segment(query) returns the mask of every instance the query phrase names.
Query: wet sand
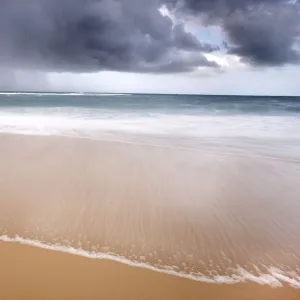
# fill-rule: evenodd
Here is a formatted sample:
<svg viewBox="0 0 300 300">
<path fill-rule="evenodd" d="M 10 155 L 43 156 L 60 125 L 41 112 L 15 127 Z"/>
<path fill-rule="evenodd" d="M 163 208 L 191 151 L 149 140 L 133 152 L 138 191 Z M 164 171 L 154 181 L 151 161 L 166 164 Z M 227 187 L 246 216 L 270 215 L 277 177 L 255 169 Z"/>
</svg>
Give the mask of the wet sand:
<svg viewBox="0 0 300 300">
<path fill-rule="evenodd" d="M 252 284 L 222 285 L 206 284 L 186 279 L 129 266 L 116 262 L 101 260 L 95 260 L 57 252 L 22 245 L 0 242 L 0 262 L 1 266 L 0 279 L 0 298 L 4 300 L 29 299 L 65 299 L 102 299 L 139 300 L 143 299 L 154 300 L 161 299 L 168 300 L 195 299 L 242 300 L 246 299 L 279 300 L 295 300 L 300 298 L 300 291 L 289 287 L 273 288 Z"/>
<path fill-rule="evenodd" d="M 44 274 L 49 267 L 53 269 L 38 279 L 42 292 L 56 286 L 63 293 L 70 293 L 69 288 L 64 290 L 64 283 L 71 285 L 68 277 L 84 282 L 89 293 L 103 293 L 98 280 L 106 282 L 103 286 L 121 286 L 120 290 L 116 288 L 105 291 L 106 299 L 123 299 L 121 291 L 130 299 L 130 293 L 141 300 L 139 292 L 146 290 L 145 299 L 196 299 L 203 295 L 224 299 L 223 294 L 240 299 L 293 299 L 293 295 L 299 295 L 299 289 L 262 287 L 252 282 L 299 286 L 300 250 L 299 190 L 300 165 L 289 161 L 222 154 L 171 148 L 166 148 L 61 137 L 47 137 L 8 135 L 0 135 L 0 167 L 2 174 L 0 178 L 0 234 L 12 237 L 19 235 L 23 238 L 82 249 L 91 253 L 109 253 L 123 257 L 131 261 L 211 280 L 216 284 L 206 284 L 152 271 L 135 268 L 109 261 L 85 259 L 68 254 L 56 253 L 24 246 L 1 243 L 1 263 L 7 264 L 8 272 L 15 272 L 18 264 L 22 274 L 28 273 L 27 264 L 33 264 L 33 274 Z M 246 284 L 218 285 L 238 277 L 239 282 L 246 281 Z M 15 282 L 9 275 L 4 281 L 8 286 Z M 65 269 L 55 275 L 53 267 Z M 76 294 L 81 295 L 85 289 L 78 292 L 80 285 L 76 284 Z M 139 283 L 141 290 L 134 289 L 134 282 Z M 31 287 L 36 278 L 32 275 L 31 283 Z M 78 262 L 78 272 L 73 271 Z M 96 296 L 85 294 L 92 299 Z M 94 272 L 92 276 L 86 276 L 90 272 Z"/>
</svg>

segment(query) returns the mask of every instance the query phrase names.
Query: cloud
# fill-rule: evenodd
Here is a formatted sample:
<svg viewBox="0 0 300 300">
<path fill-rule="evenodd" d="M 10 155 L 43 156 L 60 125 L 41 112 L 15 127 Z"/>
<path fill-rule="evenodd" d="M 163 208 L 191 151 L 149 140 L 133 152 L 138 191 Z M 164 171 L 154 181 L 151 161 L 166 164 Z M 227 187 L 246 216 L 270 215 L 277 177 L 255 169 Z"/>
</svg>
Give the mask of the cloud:
<svg viewBox="0 0 300 300">
<path fill-rule="evenodd" d="M 189 15 L 194 17 L 197 16 L 202 23 L 208 25 L 216 25 L 220 26 L 226 36 L 226 43 L 229 53 L 237 54 L 247 62 L 256 65 L 267 65 L 269 66 L 300 63 L 300 46 L 299 42 L 300 28 L 300 4 L 298 0 L 291 1 L 285 0 L 166 0 L 169 8 L 176 14 L 183 16 Z"/>
<path fill-rule="evenodd" d="M 175 73 L 195 71 L 202 67 L 216 69 L 220 67 L 216 60 L 208 59 L 206 53 L 213 53 L 219 48 L 210 43 L 201 43 L 194 33 L 186 30 L 189 21 L 197 19 L 201 25 L 218 27 L 224 36 L 224 42 L 228 53 L 240 57 L 243 63 L 254 65 L 272 66 L 288 64 L 297 64 L 300 60 L 300 13 L 300 2 L 295 0 L 95 0 L 0 0 L 0 66 L 7 68 L 15 68 L 62 72 L 93 72 L 106 70 L 136 73 Z M 167 7 L 170 13 L 161 13 L 161 6 Z"/>
<path fill-rule="evenodd" d="M 103 70 L 148 73 L 171 73 L 192 71 L 200 67 L 217 67 L 216 62 L 207 60 L 203 53 L 214 51 L 213 45 L 203 44 L 192 34 L 186 31 L 183 24 L 174 24 L 170 17 L 161 14 L 159 9 L 161 5 L 161 0 L 21 0 L 0 0 L 0 65 L 13 68 L 25 68 L 50 71 L 91 72 Z"/>
<path fill-rule="evenodd" d="M 296 66 L 285 66 L 280 68 L 274 67 L 262 72 L 258 69 L 254 68 L 232 68 L 222 73 L 204 75 L 192 73 L 185 74 L 181 73 L 173 74 L 158 74 L 154 76 L 150 74 L 124 73 L 118 72 L 105 72 L 86 74 L 55 73 L 51 72 L 48 76 L 49 85 L 52 91 L 104 92 L 105 93 L 113 92 L 118 93 L 161 93 L 165 94 L 172 93 L 179 94 L 183 93 L 190 94 L 205 94 L 268 95 L 300 95 L 300 89 L 299 81 L 300 75 L 300 68 Z M 213 73 L 215 69 L 209 69 L 208 72 Z"/>
</svg>

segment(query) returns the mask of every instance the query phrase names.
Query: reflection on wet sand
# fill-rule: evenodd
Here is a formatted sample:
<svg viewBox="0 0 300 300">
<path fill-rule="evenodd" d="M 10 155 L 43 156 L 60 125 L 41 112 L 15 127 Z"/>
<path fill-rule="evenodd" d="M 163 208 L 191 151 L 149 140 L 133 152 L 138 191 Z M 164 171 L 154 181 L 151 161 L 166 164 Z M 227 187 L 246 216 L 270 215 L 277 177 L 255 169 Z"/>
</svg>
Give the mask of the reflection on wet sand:
<svg viewBox="0 0 300 300">
<path fill-rule="evenodd" d="M 296 286 L 300 275 L 299 251 L 300 247 L 299 232 L 300 164 L 291 162 L 248 156 L 224 155 L 176 149 L 142 146 L 67 138 L 2 135 L 0 139 L 1 146 L 0 211 L 1 234 L 13 237 L 17 234 L 23 238 L 38 240 L 48 244 L 58 244 L 82 249 L 91 252 L 112 253 L 133 261 L 142 262 L 158 268 L 163 268 L 194 275 L 201 274 L 210 277 L 244 275 L 248 272 L 256 276 L 277 271 L 284 276 L 293 279 Z"/>
</svg>

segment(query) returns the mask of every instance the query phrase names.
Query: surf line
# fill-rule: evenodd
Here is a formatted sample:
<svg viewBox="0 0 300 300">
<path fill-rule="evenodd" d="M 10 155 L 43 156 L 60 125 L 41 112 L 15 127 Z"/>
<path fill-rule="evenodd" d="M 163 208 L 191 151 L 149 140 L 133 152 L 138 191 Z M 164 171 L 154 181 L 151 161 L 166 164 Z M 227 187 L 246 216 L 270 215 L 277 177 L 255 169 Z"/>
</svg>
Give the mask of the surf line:
<svg viewBox="0 0 300 300">
<path fill-rule="evenodd" d="M 0 235 L 0 242 L 9 243 L 15 243 L 39 248 L 47 250 L 71 254 L 93 259 L 104 259 L 118 262 L 135 267 L 142 268 L 166 274 L 184 278 L 206 283 L 225 284 L 234 284 L 251 282 L 262 285 L 268 285 L 274 287 L 282 287 L 284 282 L 294 288 L 300 288 L 300 276 L 291 278 L 287 276 L 280 270 L 274 267 L 268 267 L 269 274 L 265 274 L 255 275 L 238 266 L 236 273 L 230 276 L 218 275 L 211 278 L 201 274 L 198 275 L 186 274 L 174 271 L 174 270 L 158 268 L 146 263 L 135 262 L 120 256 L 98 252 L 90 252 L 85 250 L 67 246 L 49 244 L 40 241 L 23 238 L 17 235 L 10 237 L 6 235 Z"/>
</svg>

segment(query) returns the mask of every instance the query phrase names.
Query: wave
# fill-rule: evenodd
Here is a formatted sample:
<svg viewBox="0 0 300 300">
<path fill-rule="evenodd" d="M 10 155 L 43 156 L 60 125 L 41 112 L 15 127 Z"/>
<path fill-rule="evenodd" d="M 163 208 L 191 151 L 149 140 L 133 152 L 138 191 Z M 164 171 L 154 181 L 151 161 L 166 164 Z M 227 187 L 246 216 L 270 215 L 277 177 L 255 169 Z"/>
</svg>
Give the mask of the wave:
<svg viewBox="0 0 300 300">
<path fill-rule="evenodd" d="M 0 92 L 0 95 L 9 96 L 20 96 L 24 95 L 37 96 L 131 96 L 132 94 L 112 93 L 85 93 L 81 92 L 71 93 L 61 93 L 41 92 Z"/>
<path fill-rule="evenodd" d="M 129 260 L 127 258 L 108 253 L 95 252 L 91 252 L 81 249 L 60 245 L 47 244 L 47 243 L 36 240 L 26 239 L 17 235 L 14 237 L 10 237 L 6 235 L 0 236 L 0 241 L 4 242 L 15 243 L 39 248 L 54 251 L 76 255 L 92 259 L 102 259 L 114 261 L 132 266 L 180 277 L 205 283 L 226 284 L 248 283 L 249 282 L 255 283 L 261 285 L 268 285 L 272 287 L 281 287 L 286 284 L 294 288 L 300 288 L 300 276 L 293 272 L 287 274 L 275 267 L 267 267 L 268 273 L 256 275 L 239 266 L 238 265 L 233 275 L 218 275 L 210 277 L 200 274 L 187 274 L 173 270 L 168 266 L 155 267 L 147 263 L 143 263 Z"/>
<path fill-rule="evenodd" d="M 3 108 L 0 115 L 0 129 L 7 127 L 18 129 L 30 129 L 38 131 L 42 128 L 49 131 L 69 131 L 75 129 L 87 133 L 98 131 L 117 131 L 121 132 L 159 135 L 164 134 L 175 136 L 180 135 L 194 137 L 242 137 L 273 138 L 287 138 L 300 139 L 299 129 L 300 127 L 300 118 L 296 117 L 253 116 L 249 117 L 243 116 L 222 116 L 154 113 L 117 111 L 113 109 L 109 109 L 57 107 L 50 108 L 22 108 L 17 107 L 15 108 Z"/>
<path fill-rule="evenodd" d="M 98 119 L 85 119 L 81 116 L 77 117 L 60 114 L 48 115 L 27 114 L 4 112 L 0 114 L 0 133 L 36 136 L 57 136 L 118 143 L 129 144 L 140 146 L 152 147 L 197 152 L 213 154 L 267 159 L 277 161 L 296 163 L 300 163 L 299 153 L 300 139 L 297 132 L 294 136 L 290 131 L 288 134 L 276 136 L 277 131 L 272 129 L 266 134 L 257 128 L 252 135 L 248 135 L 246 140 L 239 139 L 238 128 L 235 133 L 228 132 L 220 125 L 220 131 L 223 130 L 223 134 L 211 134 L 197 130 L 197 123 L 188 130 L 180 132 L 180 128 L 184 128 L 186 122 L 181 122 L 183 123 L 173 130 L 174 122 L 178 121 L 175 116 L 162 118 L 148 117 L 122 116 L 118 118 L 114 115 L 111 119 L 109 114 Z M 210 122 L 203 125 L 209 131 Z M 192 122 L 188 116 L 183 120 Z M 185 144 L 184 139 L 186 139 L 192 143 Z M 218 128 L 212 128 L 210 133 L 214 130 L 216 133 Z M 132 142 L 131 137 L 139 138 Z M 146 136 L 147 141 L 143 142 Z M 206 118 L 201 118 L 205 122 Z M 155 140 L 158 136 L 159 141 Z"/>
</svg>

